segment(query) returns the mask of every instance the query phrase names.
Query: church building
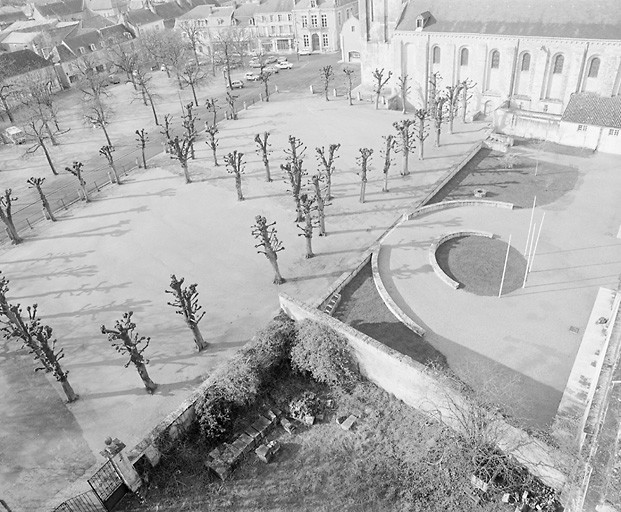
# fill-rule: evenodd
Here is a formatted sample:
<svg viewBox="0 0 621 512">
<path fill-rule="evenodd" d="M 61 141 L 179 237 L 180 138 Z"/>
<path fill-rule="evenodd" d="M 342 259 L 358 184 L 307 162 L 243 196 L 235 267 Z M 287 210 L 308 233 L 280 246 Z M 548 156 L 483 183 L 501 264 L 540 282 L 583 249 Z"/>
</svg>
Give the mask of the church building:
<svg viewBox="0 0 621 512">
<path fill-rule="evenodd" d="M 621 85 L 621 0 L 359 0 L 360 31 L 362 40 L 361 57 L 363 86 L 372 87 L 372 73 L 375 68 L 390 70 L 394 74 L 389 84 L 396 94 L 397 77 L 407 75 L 411 89 L 407 100 L 416 107 L 426 105 L 430 92 L 430 78 L 439 72 L 440 82 L 437 90 L 467 80 L 472 85 L 468 116 L 490 115 L 498 109 L 505 109 L 504 122 L 513 123 L 521 116 L 531 117 L 543 127 L 560 118 L 573 95 L 590 95 L 606 98 L 619 96 Z"/>
</svg>

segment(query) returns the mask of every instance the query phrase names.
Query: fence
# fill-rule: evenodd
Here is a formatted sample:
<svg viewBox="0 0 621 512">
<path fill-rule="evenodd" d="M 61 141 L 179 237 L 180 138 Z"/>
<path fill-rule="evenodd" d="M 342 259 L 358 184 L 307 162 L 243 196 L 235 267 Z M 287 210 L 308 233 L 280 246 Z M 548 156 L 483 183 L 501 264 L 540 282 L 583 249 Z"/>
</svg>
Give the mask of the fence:
<svg viewBox="0 0 621 512">
<path fill-rule="evenodd" d="M 61 505 L 54 509 L 54 512 L 106 512 L 106 510 L 94 491 L 88 491 L 88 492 L 81 494 L 63 502 Z"/>
</svg>

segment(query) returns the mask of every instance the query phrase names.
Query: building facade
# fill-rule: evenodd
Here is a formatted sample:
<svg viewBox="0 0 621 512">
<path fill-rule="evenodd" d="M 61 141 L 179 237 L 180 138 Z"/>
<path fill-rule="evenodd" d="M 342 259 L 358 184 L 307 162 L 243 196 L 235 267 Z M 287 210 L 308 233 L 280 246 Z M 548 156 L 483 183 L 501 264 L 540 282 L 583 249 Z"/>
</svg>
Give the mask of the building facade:
<svg viewBox="0 0 621 512">
<path fill-rule="evenodd" d="M 398 0 L 360 0 L 361 52 L 363 83 L 370 87 L 374 68 L 384 68 L 393 72 L 392 86 L 396 93 L 396 78 L 407 74 L 412 86 L 409 101 L 416 106 L 426 105 L 429 97 L 431 76 L 438 72 L 441 88 L 467 80 L 472 87 L 469 114 L 490 114 L 500 107 L 516 110 L 561 116 L 573 93 L 588 92 L 608 97 L 618 95 L 621 87 L 621 3 L 615 0 L 565 2 L 561 0 L 550 0 L 534 3 L 527 0 L 474 0 L 455 2 L 448 0 L 412 0 L 403 4 Z"/>
<path fill-rule="evenodd" d="M 295 26 L 293 16 L 294 0 L 269 0 L 259 5 L 255 17 L 257 31 L 261 49 L 263 53 L 274 52 L 291 52 L 295 51 Z"/>
<path fill-rule="evenodd" d="M 293 10 L 295 36 L 298 50 L 302 50 L 314 52 L 337 52 L 340 48 L 340 36 L 343 23 L 351 17 L 358 14 L 358 5 L 356 0 L 300 0 Z"/>
</svg>

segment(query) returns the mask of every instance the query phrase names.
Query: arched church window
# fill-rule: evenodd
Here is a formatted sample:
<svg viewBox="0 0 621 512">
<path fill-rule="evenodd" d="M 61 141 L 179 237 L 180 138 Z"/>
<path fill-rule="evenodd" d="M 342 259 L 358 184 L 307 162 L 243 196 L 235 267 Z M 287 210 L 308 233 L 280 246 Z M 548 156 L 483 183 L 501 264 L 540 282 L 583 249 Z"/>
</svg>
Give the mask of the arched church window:
<svg viewBox="0 0 621 512">
<path fill-rule="evenodd" d="M 591 60 L 588 71 L 588 78 L 597 78 L 598 76 L 600 64 L 600 59 L 596 57 Z"/>
<path fill-rule="evenodd" d="M 440 47 L 436 46 L 433 48 L 432 55 L 432 60 L 433 64 L 439 64 L 441 59 L 441 52 Z"/>
<path fill-rule="evenodd" d="M 469 56 L 469 51 L 466 47 L 461 50 L 460 57 L 460 65 L 463 66 L 468 66 Z"/>
<path fill-rule="evenodd" d="M 531 57 L 529 53 L 525 53 L 522 57 L 521 65 L 520 69 L 524 72 L 530 70 L 530 65 Z"/>
<path fill-rule="evenodd" d="M 562 55 L 557 55 L 554 61 L 553 74 L 560 74 L 563 72 L 564 60 L 564 56 Z"/>
<path fill-rule="evenodd" d="M 493 69 L 497 69 L 499 68 L 500 58 L 500 52 L 496 50 L 494 50 L 491 55 L 491 68 Z"/>
</svg>

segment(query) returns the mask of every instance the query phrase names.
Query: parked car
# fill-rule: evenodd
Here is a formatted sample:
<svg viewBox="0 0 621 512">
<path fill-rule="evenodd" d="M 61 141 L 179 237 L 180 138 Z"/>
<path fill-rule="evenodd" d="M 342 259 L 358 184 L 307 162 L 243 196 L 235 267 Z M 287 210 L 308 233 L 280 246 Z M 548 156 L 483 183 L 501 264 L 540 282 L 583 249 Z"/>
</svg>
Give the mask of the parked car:
<svg viewBox="0 0 621 512">
<path fill-rule="evenodd" d="M 111 84 L 120 84 L 121 82 L 121 80 L 119 76 L 115 74 L 110 74 L 107 79 L 107 81 Z"/>
<path fill-rule="evenodd" d="M 287 57 L 281 56 L 282 57 L 278 57 L 277 62 L 279 63 L 283 62 L 287 62 L 288 61 Z"/>
<path fill-rule="evenodd" d="M 299 50 L 298 53 L 301 56 L 307 56 L 311 55 L 311 51 L 307 49 L 301 49 L 303 50 Z"/>
<path fill-rule="evenodd" d="M 264 71 L 269 72 L 275 74 L 279 72 L 279 68 L 273 65 L 263 67 Z"/>
<path fill-rule="evenodd" d="M 10 143 L 15 144 L 21 144 L 25 143 L 26 139 L 26 135 L 24 131 L 18 127 L 14 126 L 9 126 L 11 127 L 6 128 L 4 132 L 5 137 Z"/>
<path fill-rule="evenodd" d="M 248 81 L 258 81 L 260 78 L 261 77 L 257 74 L 250 72 L 249 72 L 245 74 L 244 79 Z"/>
<path fill-rule="evenodd" d="M 266 64 L 270 64 L 275 63 L 277 62 L 277 58 L 273 56 L 269 56 L 264 59 L 264 60 Z"/>
<path fill-rule="evenodd" d="M 292 64 L 287 61 L 281 61 L 276 64 L 276 67 L 280 69 L 290 69 L 293 67 Z"/>
<path fill-rule="evenodd" d="M 240 80 L 232 80 L 230 85 L 232 89 L 239 89 L 244 87 L 244 85 L 242 81 Z"/>
<path fill-rule="evenodd" d="M 256 60 L 251 60 L 249 64 L 251 68 L 260 68 L 262 64 L 261 63 L 260 61 Z"/>
</svg>

